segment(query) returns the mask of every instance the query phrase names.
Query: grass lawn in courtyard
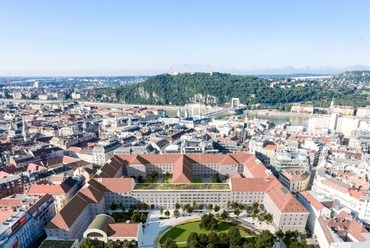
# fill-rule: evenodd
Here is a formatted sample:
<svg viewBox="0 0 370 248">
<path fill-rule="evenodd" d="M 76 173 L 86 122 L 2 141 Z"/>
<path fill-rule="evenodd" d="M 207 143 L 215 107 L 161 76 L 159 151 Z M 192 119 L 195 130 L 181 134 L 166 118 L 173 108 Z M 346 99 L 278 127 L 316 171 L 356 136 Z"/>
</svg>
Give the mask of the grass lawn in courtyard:
<svg viewBox="0 0 370 248">
<path fill-rule="evenodd" d="M 153 183 L 157 183 L 157 180 L 154 180 L 148 179 L 143 182 L 145 183 L 152 184 Z"/>
<path fill-rule="evenodd" d="M 40 247 L 43 248 L 70 248 L 74 243 L 74 241 L 55 240 L 54 240 L 45 240 Z"/>
<path fill-rule="evenodd" d="M 168 178 L 164 177 L 162 181 L 162 183 L 171 183 L 171 178 Z"/>
<path fill-rule="evenodd" d="M 171 229 L 166 233 L 164 235 L 160 240 L 160 244 L 163 244 L 167 238 L 170 238 L 177 242 L 179 247 L 185 247 L 187 239 L 191 232 L 195 232 L 199 234 L 202 233 L 208 234 L 212 232 L 213 231 L 208 231 L 200 229 L 199 225 L 201 221 L 195 221 L 197 222 L 192 222 L 183 224 L 176 226 Z M 215 231 L 217 234 L 222 233 L 227 233 L 230 227 L 236 225 L 232 223 L 223 222 L 219 222 L 218 224 L 217 231 Z M 250 236 L 244 231 L 240 228 L 240 232 L 242 237 L 246 237 Z M 183 245 L 180 243 L 185 242 Z"/>
<path fill-rule="evenodd" d="M 230 190 L 230 186 L 228 184 L 222 183 L 212 184 L 214 183 L 197 183 L 183 184 L 163 183 L 137 183 L 135 186 L 134 190 Z"/>
<path fill-rule="evenodd" d="M 217 178 L 212 178 L 212 183 L 217 183 Z"/>
<path fill-rule="evenodd" d="M 194 183 L 202 183 L 203 182 L 201 178 L 193 178 L 192 181 Z"/>
</svg>

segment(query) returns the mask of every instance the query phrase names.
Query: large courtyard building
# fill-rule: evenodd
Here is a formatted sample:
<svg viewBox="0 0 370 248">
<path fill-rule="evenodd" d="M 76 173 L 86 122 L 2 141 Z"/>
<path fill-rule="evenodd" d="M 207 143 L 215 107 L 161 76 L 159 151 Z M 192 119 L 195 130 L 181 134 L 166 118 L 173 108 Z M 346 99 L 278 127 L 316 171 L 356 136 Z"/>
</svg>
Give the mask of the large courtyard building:
<svg viewBox="0 0 370 248">
<path fill-rule="evenodd" d="M 255 202 L 263 205 L 265 210 L 273 215 L 273 224 L 276 229 L 304 231 L 308 216 L 308 212 L 297 200 L 256 157 L 248 153 L 242 152 L 230 154 L 196 154 L 186 155 L 182 154 L 140 155 L 116 155 L 111 158 L 84 187 L 71 200 L 45 228 L 49 239 L 81 239 L 83 234 L 96 216 L 106 212 L 113 203 L 122 204 L 127 207 L 140 203 L 147 203 L 151 209 L 174 209 L 177 202 L 182 205 L 189 203 L 218 205 L 223 208 L 227 208 L 228 202 L 236 201 L 241 204 L 250 205 Z M 172 176 L 172 183 L 137 183 L 134 178 L 142 177 L 147 179 L 154 171 L 158 172 L 159 176 L 163 177 L 169 172 Z M 212 178 L 218 176 L 222 177 L 228 175 L 227 183 L 212 183 Z M 202 178 L 203 183 L 192 183 L 194 178 Z"/>
</svg>

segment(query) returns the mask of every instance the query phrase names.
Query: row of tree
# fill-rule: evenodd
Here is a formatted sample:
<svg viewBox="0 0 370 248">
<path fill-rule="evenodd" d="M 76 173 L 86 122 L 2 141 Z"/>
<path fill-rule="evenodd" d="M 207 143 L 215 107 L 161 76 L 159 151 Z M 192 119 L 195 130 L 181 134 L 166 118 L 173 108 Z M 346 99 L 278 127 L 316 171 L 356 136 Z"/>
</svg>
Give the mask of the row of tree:
<svg viewBox="0 0 370 248">
<path fill-rule="evenodd" d="M 82 248 L 137 248 L 138 246 L 137 242 L 135 241 L 131 241 L 125 240 L 121 242 L 122 241 L 109 241 L 106 243 L 103 242 L 96 239 L 93 239 L 87 238 L 81 243 L 79 247 Z"/>
<path fill-rule="evenodd" d="M 235 227 L 231 227 L 227 233 L 220 233 L 212 232 L 208 234 L 202 233 L 200 234 L 193 232 L 188 236 L 186 248 L 272 248 L 277 241 L 281 240 L 285 243 L 288 248 L 308 248 L 307 242 L 298 240 L 298 232 L 294 232 L 288 231 L 284 233 L 280 230 L 273 234 L 269 230 L 264 230 L 253 238 L 246 238 L 241 236 L 239 228 Z M 178 248 L 177 242 L 169 238 L 163 243 L 162 248 Z"/>
</svg>

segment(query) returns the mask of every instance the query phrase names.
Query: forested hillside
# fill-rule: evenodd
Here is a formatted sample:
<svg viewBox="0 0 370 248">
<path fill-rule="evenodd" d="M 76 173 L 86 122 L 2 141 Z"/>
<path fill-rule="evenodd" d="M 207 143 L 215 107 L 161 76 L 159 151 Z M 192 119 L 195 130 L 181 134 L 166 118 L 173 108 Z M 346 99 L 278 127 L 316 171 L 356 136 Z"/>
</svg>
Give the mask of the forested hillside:
<svg viewBox="0 0 370 248">
<path fill-rule="evenodd" d="M 297 102 L 314 102 L 318 105 L 327 105 L 334 96 L 336 99 L 336 103 L 357 106 L 361 106 L 366 105 L 367 96 L 363 91 L 351 86 L 350 88 L 343 84 L 337 87 L 328 87 L 328 85 L 322 82 L 313 80 L 307 81 L 285 80 L 285 87 L 280 87 L 270 79 L 266 79 L 250 76 L 244 76 L 225 74 L 220 74 L 212 75 L 204 73 L 198 73 L 194 74 L 185 74 L 173 75 L 165 74 L 154 76 L 142 83 L 111 88 L 95 89 L 94 100 L 100 101 L 136 104 L 173 105 L 181 105 L 198 102 L 212 105 L 219 104 L 223 104 L 230 101 L 233 97 L 240 98 L 241 103 L 246 104 L 257 104 L 257 103 L 274 105 Z"/>
</svg>

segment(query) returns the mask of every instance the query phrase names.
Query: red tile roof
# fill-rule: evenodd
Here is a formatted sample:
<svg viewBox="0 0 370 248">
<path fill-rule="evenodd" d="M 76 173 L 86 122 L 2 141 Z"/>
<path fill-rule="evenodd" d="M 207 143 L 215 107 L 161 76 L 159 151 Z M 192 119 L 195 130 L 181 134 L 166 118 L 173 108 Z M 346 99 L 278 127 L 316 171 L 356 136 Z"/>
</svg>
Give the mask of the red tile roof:
<svg viewBox="0 0 370 248">
<path fill-rule="evenodd" d="M 93 178 L 87 183 L 89 184 L 97 189 L 102 192 L 132 192 L 132 191 L 134 184 L 134 179 L 132 178 Z"/>
<path fill-rule="evenodd" d="M 49 200 L 53 198 L 54 197 L 48 194 L 47 194 L 42 197 L 36 202 L 28 209 L 28 212 L 32 215 L 37 211 L 40 206 Z"/>
<path fill-rule="evenodd" d="M 127 238 L 135 237 L 137 238 L 139 234 L 139 223 L 116 223 L 112 224 L 109 224 L 109 232 L 108 236 L 111 237 L 119 237 L 124 239 Z"/>
<path fill-rule="evenodd" d="M 176 162 L 174 164 L 173 172 L 172 183 L 192 183 L 192 167 L 188 160 L 186 156 L 182 154 L 183 155 L 180 155 Z"/>
<path fill-rule="evenodd" d="M 11 212 L 8 211 L 4 212 L 0 212 L 0 223 L 2 223 L 11 217 L 13 217 L 11 216 L 17 213 L 15 212 Z"/>
<path fill-rule="evenodd" d="M 275 204 L 281 212 L 297 212 L 308 213 L 308 212 L 289 191 L 289 190 L 284 187 L 278 180 L 274 178 L 269 186 L 267 190 L 267 194 Z"/>
<path fill-rule="evenodd" d="M 326 207 L 319 201 L 308 191 L 304 191 L 299 193 L 305 198 L 307 202 L 317 210 L 320 210 Z"/>
<path fill-rule="evenodd" d="M 234 192 L 265 192 L 271 183 L 270 179 L 266 181 L 264 178 L 231 178 L 231 190 Z"/>
<path fill-rule="evenodd" d="M 4 198 L 0 200 L 0 207 L 14 207 L 21 206 L 22 204 L 22 199 L 16 198 Z"/>
</svg>

